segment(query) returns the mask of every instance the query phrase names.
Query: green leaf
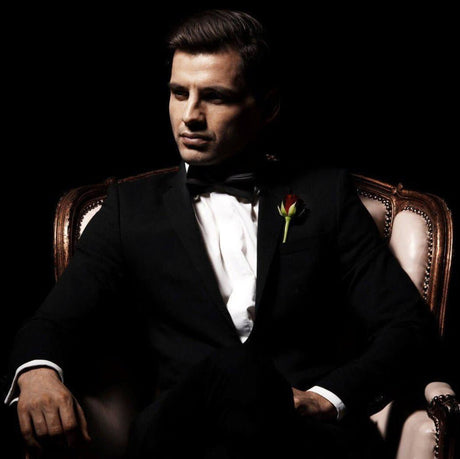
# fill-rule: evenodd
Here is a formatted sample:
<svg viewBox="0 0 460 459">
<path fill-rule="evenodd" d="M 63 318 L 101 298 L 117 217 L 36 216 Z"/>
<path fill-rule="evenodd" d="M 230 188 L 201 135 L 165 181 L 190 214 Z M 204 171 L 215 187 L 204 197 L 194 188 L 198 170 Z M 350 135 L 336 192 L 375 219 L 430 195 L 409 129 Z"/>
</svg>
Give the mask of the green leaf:
<svg viewBox="0 0 460 459">
<path fill-rule="evenodd" d="M 281 214 L 282 216 L 286 216 L 287 214 L 286 210 L 285 209 L 284 202 L 282 202 L 281 205 Z"/>
</svg>

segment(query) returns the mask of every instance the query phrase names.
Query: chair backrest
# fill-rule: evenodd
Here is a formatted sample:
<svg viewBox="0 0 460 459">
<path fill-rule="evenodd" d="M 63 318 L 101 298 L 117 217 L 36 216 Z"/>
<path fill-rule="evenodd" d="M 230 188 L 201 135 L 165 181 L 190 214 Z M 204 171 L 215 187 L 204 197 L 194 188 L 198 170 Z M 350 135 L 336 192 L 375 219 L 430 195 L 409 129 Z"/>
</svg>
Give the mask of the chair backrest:
<svg viewBox="0 0 460 459">
<path fill-rule="evenodd" d="M 453 234 L 452 216 L 444 200 L 432 194 L 404 189 L 402 185 L 395 186 L 373 179 L 357 175 L 355 177 L 358 194 L 375 221 L 383 238 L 387 240 L 390 248 L 401 265 L 414 283 L 436 317 L 441 335 L 444 334 L 447 303 L 447 296 L 452 258 Z"/>
<path fill-rule="evenodd" d="M 358 194 L 375 221 L 383 238 L 387 240 L 392 251 L 419 290 L 438 320 L 440 334 L 444 332 L 447 301 L 447 294 L 452 256 L 453 231 L 451 214 L 444 200 L 432 194 L 404 189 L 402 185 L 395 186 L 370 178 L 359 175 L 354 175 Z M 54 233 L 54 255 L 56 279 L 60 277 L 67 265 L 74 251 L 79 238 L 90 220 L 100 208 L 105 198 L 108 186 L 116 179 L 108 179 L 103 183 L 84 186 L 71 190 L 60 199 L 55 216 Z M 166 170 L 158 170 L 119 180 L 118 182 L 132 181 L 147 176 L 164 172 Z"/>
</svg>

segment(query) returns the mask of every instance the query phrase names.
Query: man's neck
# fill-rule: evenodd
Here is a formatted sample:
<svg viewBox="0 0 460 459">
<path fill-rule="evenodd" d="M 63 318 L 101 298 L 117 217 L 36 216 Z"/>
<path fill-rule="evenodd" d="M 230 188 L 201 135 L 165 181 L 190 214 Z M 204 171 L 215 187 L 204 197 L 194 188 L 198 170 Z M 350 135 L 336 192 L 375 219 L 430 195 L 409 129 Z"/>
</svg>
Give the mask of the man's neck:
<svg viewBox="0 0 460 459">
<path fill-rule="evenodd" d="M 232 175 L 250 172 L 256 172 L 262 161 L 260 155 L 244 153 L 234 156 L 219 163 L 210 165 L 189 164 L 185 161 L 185 165 L 187 172 L 190 166 L 195 170 L 199 170 L 200 175 L 205 176 L 212 177 L 216 179 L 224 179 L 227 177 Z"/>
</svg>

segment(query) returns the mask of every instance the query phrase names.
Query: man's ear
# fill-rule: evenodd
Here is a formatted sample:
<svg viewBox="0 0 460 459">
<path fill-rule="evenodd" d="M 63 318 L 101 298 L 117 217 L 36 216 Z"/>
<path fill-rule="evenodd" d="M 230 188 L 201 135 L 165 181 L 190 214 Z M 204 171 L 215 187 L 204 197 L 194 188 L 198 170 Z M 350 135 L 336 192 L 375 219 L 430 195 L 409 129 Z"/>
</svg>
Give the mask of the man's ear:
<svg viewBox="0 0 460 459">
<path fill-rule="evenodd" d="M 264 97 L 263 102 L 263 115 L 266 126 L 273 121 L 278 117 L 280 110 L 280 94 L 278 88 L 273 88 L 268 91 Z"/>
</svg>

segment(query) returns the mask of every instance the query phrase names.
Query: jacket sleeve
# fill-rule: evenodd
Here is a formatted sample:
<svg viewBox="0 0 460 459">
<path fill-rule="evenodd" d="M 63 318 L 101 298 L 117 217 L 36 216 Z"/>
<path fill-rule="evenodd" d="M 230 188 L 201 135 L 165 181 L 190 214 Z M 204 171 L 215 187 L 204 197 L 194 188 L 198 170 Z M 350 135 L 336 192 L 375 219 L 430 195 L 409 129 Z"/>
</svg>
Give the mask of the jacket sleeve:
<svg viewBox="0 0 460 459">
<path fill-rule="evenodd" d="M 317 382 L 318 385 L 331 391 L 341 398 L 349 410 L 359 406 L 368 406 L 370 410 L 377 411 L 371 407 L 374 402 L 381 407 L 395 396 L 407 380 L 420 378 L 427 367 L 427 361 L 422 362 L 422 356 L 438 345 L 434 319 L 418 291 L 380 236 L 373 220 L 358 197 L 350 177 L 347 173 L 343 173 L 339 182 L 337 194 L 338 198 L 337 206 L 336 237 L 342 283 L 350 310 L 367 339 L 365 350 L 353 360 L 336 369 Z"/>
<path fill-rule="evenodd" d="M 9 364 L 9 370 L 11 378 L 18 368 L 26 362 L 36 360 L 45 360 L 53 362 L 65 371 L 69 350 L 78 347 L 78 343 L 85 339 L 85 332 L 95 319 L 103 310 L 111 305 L 116 297 L 124 277 L 124 264 L 121 246 L 118 189 L 116 184 L 110 186 L 107 196 L 100 210 L 91 220 L 83 233 L 68 267 L 34 315 L 24 323 L 17 333 L 14 341 Z"/>
</svg>

